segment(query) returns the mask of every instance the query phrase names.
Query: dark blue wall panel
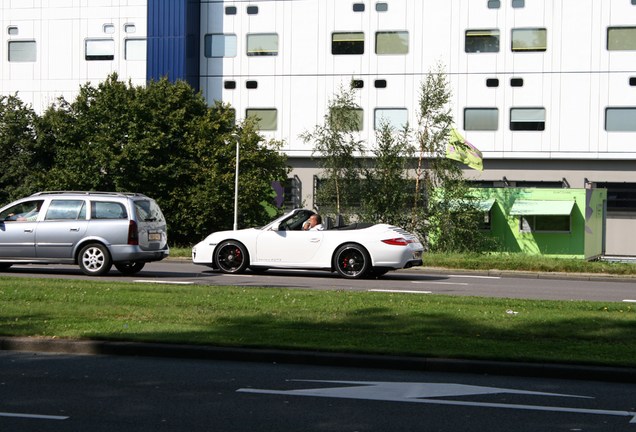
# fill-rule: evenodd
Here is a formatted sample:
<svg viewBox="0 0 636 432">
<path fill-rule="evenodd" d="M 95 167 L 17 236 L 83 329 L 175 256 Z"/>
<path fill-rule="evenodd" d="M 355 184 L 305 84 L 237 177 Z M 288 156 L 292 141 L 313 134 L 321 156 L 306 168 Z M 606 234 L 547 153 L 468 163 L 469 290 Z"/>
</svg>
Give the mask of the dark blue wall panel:
<svg viewBox="0 0 636 432">
<path fill-rule="evenodd" d="M 200 0 L 148 0 L 147 68 L 147 80 L 157 80 L 165 76 L 171 81 L 183 80 L 189 83 L 195 90 L 199 91 L 200 19 Z"/>
</svg>

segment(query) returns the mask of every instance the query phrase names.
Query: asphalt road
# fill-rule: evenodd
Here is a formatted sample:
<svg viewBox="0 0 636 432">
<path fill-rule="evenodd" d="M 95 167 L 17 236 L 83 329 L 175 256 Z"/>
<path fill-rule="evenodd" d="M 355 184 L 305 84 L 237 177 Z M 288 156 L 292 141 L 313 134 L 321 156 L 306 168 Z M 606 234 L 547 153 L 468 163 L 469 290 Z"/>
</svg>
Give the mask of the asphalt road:
<svg viewBox="0 0 636 432">
<path fill-rule="evenodd" d="M 206 267 L 195 265 L 186 260 L 167 260 L 149 264 L 137 275 L 127 277 L 114 270 L 98 280 L 130 281 L 152 283 L 226 285 L 262 287 L 283 287 L 322 290 L 388 291 L 417 295 L 435 294 L 536 299 L 608 301 L 617 302 L 636 302 L 636 278 L 624 279 L 599 276 L 527 273 L 498 275 L 478 273 L 454 272 L 441 272 L 436 269 L 413 269 L 391 272 L 379 279 L 347 280 L 327 272 L 289 271 L 269 271 L 264 274 L 246 273 L 242 275 L 227 275 L 212 271 Z M 27 265 L 13 267 L 2 274 L 24 277 L 77 279 L 93 279 L 84 275 L 74 266 L 42 266 Z"/>
<path fill-rule="evenodd" d="M 8 432 L 53 431 L 117 431 L 122 432 L 193 431 L 308 431 L 451 431 L 474 432 L 599 431 L 636 431 L 636 384 L 519 377 L 284 364 L 134 357 L 88 356 L 0 352 L 0 430 Z"/>
</svg>

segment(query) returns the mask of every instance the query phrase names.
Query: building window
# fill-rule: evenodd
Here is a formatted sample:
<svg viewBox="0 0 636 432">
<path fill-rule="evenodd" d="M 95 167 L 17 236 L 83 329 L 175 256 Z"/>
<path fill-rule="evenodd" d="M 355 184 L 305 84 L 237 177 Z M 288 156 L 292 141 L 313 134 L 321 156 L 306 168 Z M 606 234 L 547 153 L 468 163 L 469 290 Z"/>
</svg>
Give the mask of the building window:
<svg viewBox="0 0 636 432">
<path fill-rule="evenodd" d="M 500 33 L 498 29 L 486 29 L 482 30 L 466 30 L 465 35 L 465 53 L 499 52 Z"/>
<path fill-rule="evenodd" d="M 486 86 L 489 87 L 498 87 L 499 85 L 499 79 L 495 78 L 490 78 L 486 80 Z"/>
<path fill-rule="evenodd" d="M 125 39 L 125 59 L 132 61 L 146 61 L 146 39 Z"/>
<path fill-rule="evenodd" d="M 364 124 L 364 113 L 363 109 L 359 108 L 352 109 L 346 108 L 332 108 L 330 111 L 330 115 L 340 118 L 345 120 L 345 123 L 351 123 L 343 125 L 343 129 L 349 132 L 358 131 L 362 131 Z"/>
<path fill-rule="evenodd" d="M 510 108 L 510 130 L 515 131 L 545 131 L 545 108 Z"/>
<path fill-rule="evenodd" d="M 386 88 L 387 86 L 387 81 L 384 79 L 378 79 L 374 81 L 374 84 L 375 88 Z"/>
<path fill-rule="evenodd" d="M 124 32 L 127 33 L 135 33 L 136 31 L 136 25 L 134 24 L 125 24 L 124 27 Z"/>
<path fill-rule="evenodd" d="M 409 37 L 407 31 L 392 31 L 388 32 L 382 31 L 384 32 L 376 32 L 375 51 L 377 55 L 400 54 L 408 54 L 409 50 Z"/>
<path fill-rule="evenodd" d="M 607 49 L 610 51 L 631 51 L 636 50 L 636 27 L 609 27 L 607 31 Z"/>
<path fill-rule="evenodd" d="M 511 87 L 522 87 L 523 85 L 523 79 L 521 78 L 511 78 L 510 83 Z"/>
<path fill-rule="evenodd" d="M 609 132 L 636 132 L 636 107 L 607 107 L 605 113 L 605 130 Z"/>
<path fill-rule="evenodd" d="M 7 31 L 8 35 L 13 36 L 17 36 L 19 33 L 18 27 L 16 26 L 9 26 L 7 29 Z"/>
<path fill-rule="evenodd" d="M 113 60 L 114 58 L 115 45 L 113 39 L 85 39 L 85 60 L 90 61 L 98 61 Z"/>
<path fill-rule="evenodd" d="M 571 231 L 571 219 L 570 215 L 524 215 L 520 217 L 520 232 L 562 232 L 567 233 Z"/>
<path fill-rule="evenodd" d="M 362 80 L 353 79 L 351 82 L 351 88 L 358 89 L 364 88 L 364 81 Z"/>
<path fill-rule="evenodd" d="M 377 2 L 375 6 L 375 10 L 378 12 L 387 12 L 388 10 L 388 4 L 384 2 Z"/>
<path fill-rule="evenodd" d="M 259 10 L 258 6 L 248 6 L 246 10 L 248 15 L 254 15 L 258 14 Z"/>
<path fill-rule="evenodd" d="M 248 80 L 250 81 L 246 81 L 246 88 L 249 89 L 257 89 L 258 87 L 258 82 L 254 80 Z"/>
<path fill-rule="evenodd" d="M 8 41 L 8 62 L 35 62 L 37 53 L 36 48 L 36 41 Z"/>
<path fill-rule="evenodd" d="M 236 89 L 236 81 L 232 80 L 227 80 L 225 81 L 224 82 L 224 88 L 230 90 Z"/>
<path fill-rule="evenodd" d="M 257 123 L 256 125 L 257 129 L 265 131 L 273 131 L 277 129 L 277 109 L 273 108 L 264 108 L 262 109 L 246 109 L 246 118 L 251 117 L 255 119 Z"/>
<path fill-rule="evenodd" d="M 228 15 L 236 15 L 237 13 L 237 7 L 235 6 L 226 6 L 225 9 L 225 14 Z"/>
<path fill-rule="evenodd" d="M 498 130 L 499 111 L 498 108 L 464 108 L 464 130 L 483 131 L 494 131 Z"/>
<path fill-rule="evenodd" d="M 106 34 L 114 34 L 115 32 L 115 27 L 112 23 L 108 23 L 103 25 L 103 32 Z"/>
<path fill-rule="evenodd" d="M 374 130 L 380 130 L 383 124 L 386 124 L 394 129 L 401 130 L 408 124 L 408 110 L 405 108 L 376 108 L 374 112 Z"/>
<path fill-rule="evenodd" d="M 278 56 L 278 34 L 274 33 L 268 33 L 266 34 L 247 34 L 247 56 Z"/>
<path fill-rule="evenodd" d="M 500 0 L 488 0 L 487 5 L 489 9 L 499 9 L 501 5 Z"/>
<path fill-rule="evenodd" d="M 544 28 L 525 28 L 521 29 L 512 29 L 512 43 L 511 48 L 513 52 L 538 52 L 547 50 L 547 30 Z"/>
<path fill-rule="evenodd" d="M 237 36 L 234 34 L 206 34 L 204 37 L 204 54 L 206 58 L 236 57 L 237 53 Z"/>
<path fill-rule="evenodd" d="M 364 54 L 364 32 L 336 32 L 332 34 L 332 55 L 357 55 Z"/>
<path fill-rule="evenodd" d="M 512 0 L 512 7 L 515 8 L 524 8 L 525 6 L 525 0 Z"/>
<path fill-rule="evenodd" d="M 353 6 L 353 11 L 356 12 L 364 12 L 365 10 L 365 4 L 363 3 L 354 3 Z"/>
<path fill-rule="evenodd" d="M 636 212 L 636 183 L 602 183 L 596 182 L 596 188 L 603 188 L 607 189 L 607 211 L 626 212 Z"/>
</svg>

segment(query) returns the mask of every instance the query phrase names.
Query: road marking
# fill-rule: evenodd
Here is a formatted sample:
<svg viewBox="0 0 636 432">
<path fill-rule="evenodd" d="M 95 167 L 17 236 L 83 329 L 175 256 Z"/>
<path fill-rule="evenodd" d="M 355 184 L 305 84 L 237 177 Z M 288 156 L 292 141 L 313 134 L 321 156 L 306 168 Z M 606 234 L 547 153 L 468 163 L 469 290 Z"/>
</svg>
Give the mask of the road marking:
<svg viewBox="0 0 636 432">
<path fill-rule="evenodd" d="M 448 275 L 449 277 L 462 278 L 472 278 L 491 279 L 501 279 L 501 277 L 495 276 L 490 276 L 470 275 Z"/>
<path fill-rule="evenodd" d="M 417 284 L 432 284 L 451 285 L 458 285 L 465 286 L 470 285 L 467 283 L 451 282 L 431 281 L 411 281 L 412 283 Z"/>
<path fill-rule="evenodd" d="M 195 282 L 179 281 L 173 281 L 153 280 L 135 280 L 132 282 L 139 283 L 148 283 L 163 284 L 184 285 L 193 285 L 194 283 Z"/>
<path fill-rule="evenodd" d="M 65 420 L 69 418 L 68 416 L 60 416 L 44 415 L 34 414 L 14 413 L 0 412 L 0 417 L 24 418 L 36 419 L 59 420 Z"/>
<path fill-rule="evenodd" d="M 370 289 L 367 291 L 372 292 L 395 293 L 401 293 L 422 294 L 430 294 L 433 292 L 429 291 L 425 291 L 407 290 L 387 289 Z"/>
<path fill-rule="evenodd" d="M 624 299 L 623 302 L 632 303 L 636 303 L 636 300 L 628 299 Z"/>
<path fill-rule="evenodd" d="M 636 424 L 636 412 L 615 410 L 588 409 L 568 407 L 478 402 L 455 400 L 434 399 L 441 397 L 455 397 L 492 394 L 517 394 L 556 397 L 579 398 L 594 399 L 590 397 L 573 395 L 538 392 L 501 388 L 474 386 L 448 383 L 385 382 L 302 380 L 290 380 L 294 381 L 344 384 L 347 386 L 322 388 L 315 388 L 292 390 L 273 390 L 246 388 L 237 389 L 237 392 L 264 394 L 336 398 L 398 402 L 475 407 L 495 408 L 584 414 L 614 416 L 631 417 L 630 424 Z"/>
</svg>

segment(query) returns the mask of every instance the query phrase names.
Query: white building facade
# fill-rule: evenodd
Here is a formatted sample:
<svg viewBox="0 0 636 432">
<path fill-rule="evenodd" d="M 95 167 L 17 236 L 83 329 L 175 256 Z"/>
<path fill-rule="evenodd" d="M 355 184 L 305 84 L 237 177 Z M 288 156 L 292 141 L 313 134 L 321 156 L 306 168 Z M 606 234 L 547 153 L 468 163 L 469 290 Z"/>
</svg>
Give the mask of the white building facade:
<svg viewBox="0 0 636 432">
<path fill-rule="evenodd" d="M 16 93 L 40 111 L 59 95 L 72 98 L 82 83 L 100 81 L 113 71 L 137 84 L 166 75 L 171 79 L 184 79 L 200 90 L 211 105 L 217 99 L 232 104 L 239 119 L 252 114 L 260 117 L 263 136 L 284 140 L 301 202 L 312 206 L 314 176 L 319 174 L 310 146 L 298 137 L 322 122 L 330 99 L 344 86 L 355 85 L 362 118 L 361 138 L 373 147 L 376 123 L 383 117 L 395 125 L 416 124 L 420 83 L 437 64 L 445 66 L 453 92 L 452 107 L 457 129 L 484 154 L 484 172 L 466 170 L 467 177 L 487 186 L 608 187 L 606 255 L 636 255 L 636 0 L 260 0 L 245 1 L 181 0 L 7 0 L 0 3 L 1 40 L 0 94 Z"/>
</svg>

